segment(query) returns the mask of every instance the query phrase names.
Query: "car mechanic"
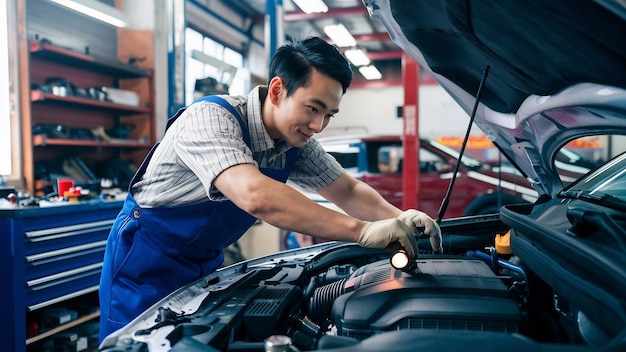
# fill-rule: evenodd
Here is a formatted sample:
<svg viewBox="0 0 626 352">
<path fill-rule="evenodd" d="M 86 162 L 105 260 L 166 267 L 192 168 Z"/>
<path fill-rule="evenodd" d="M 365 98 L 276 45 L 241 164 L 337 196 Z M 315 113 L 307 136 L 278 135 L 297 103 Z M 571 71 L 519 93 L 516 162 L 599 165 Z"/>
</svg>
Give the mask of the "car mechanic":
<svg viewBox="0 0 626 352">
<path fill-rule="evenodd" d="M 247 96 L 207 96 L 199 99 L 169 119 L 164 137 L 151 150 L 130 183 L 128 195 L 110 232 L 106 247 L 100 285 L 100 342 L 108 335 L 127 324 L 140 313 L 173 291 L 215 271 L 223 263 L 223 249 L 235 241 L 259 219 L 275 226 L 330 240 L 355 242 L 364 247 L 381 248 L 400 244 L 413 259 L 417 256 L 416 232 L 420 227 L 428 237 L 435 252 L 442 252 L 441 234 L 438 224 L 426 214 L 414 209 L 403 211 L 389 203 L 371 187 L 349 175 L 312 137 L 323 130 L 337 112 L 341 100 L 352 80 L 350 64 L 335 47 L 314 36 L 299 41 L 293 41 L 278 48 L 271 58 L 267 85 L 254 88 Z M 317 204 L 286 184 L 288 178 L 298 185 L 314 190 L 347 213 L 343 214 Z"/>
</svg>

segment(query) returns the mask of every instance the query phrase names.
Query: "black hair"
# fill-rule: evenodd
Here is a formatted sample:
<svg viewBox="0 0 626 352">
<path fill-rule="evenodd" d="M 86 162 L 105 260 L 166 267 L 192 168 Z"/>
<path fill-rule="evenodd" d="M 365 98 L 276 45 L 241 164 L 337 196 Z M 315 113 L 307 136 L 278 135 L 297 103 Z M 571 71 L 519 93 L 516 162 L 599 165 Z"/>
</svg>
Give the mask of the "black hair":
<svg viewBox="0 0 626 352">
<path fill-rule="evenodd" d="M 342 86 L 344 95 L 352 80 L 352 72 L 349 62 L 339 51 L 335 46 L 330 44 L 318 37 L 309 37 L 303 40 L 293 40 L 279 47 L 272 56 L 269 67 L 268 85 L 272 78 L 277 77 L 283 77 L 287 91 L 287 97 L 291 96 L 296 89 L 307 85 L 313 68 L 321 73 L 330 77 L 338 81 Z"/>
</svg>

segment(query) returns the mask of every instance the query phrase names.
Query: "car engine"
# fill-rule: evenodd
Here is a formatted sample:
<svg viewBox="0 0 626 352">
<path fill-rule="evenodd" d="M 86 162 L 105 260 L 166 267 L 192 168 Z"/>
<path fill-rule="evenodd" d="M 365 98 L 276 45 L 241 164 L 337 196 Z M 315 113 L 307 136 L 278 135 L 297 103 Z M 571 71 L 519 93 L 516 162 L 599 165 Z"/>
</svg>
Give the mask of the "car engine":
<svg viewBox="0 0 626 352">
<path fill-rule="evenodd" d="M 348 244 L 320 244 L 324 249 L 316 255 L 295 255 L 289 260 L 282 257 L 260 264 L 248 263 L 232 266 L 228 281 L 210 276 L 179 291 L 155 306 L 119 333 L 114 345 L 106 342 L 101 347 L 106 351 L 265 351 L 268 340 L 280 337 L 289 342 L 289 351 L 327 350 L 348 351 L 369 350 L 378 343 L 396 346 L 390 350 L 412 350 L 419 341 L 427 341 L 442 333 L 460 345 L 477 334 L 488 336 L 494 334 L 494 341 L 504 338 L 514 340 L 503 343 L 523 343 L 523 348 L 529 348 L 524 336 L 550 340 L 534 334 L 532 326 L 545 327 L 547 323 L 535 321 L 539 315 L 529 313 L 527 305 L 527 283 L 524 271 L 514 260 L 494 259 L 489 252 L 468 251 L 463 254 L 432 255 L 422 253 L 411 273 L 390 266 L 389 252 L 368 249 Z"/>
<path fill-rule="evenodd" d="M 337 282 L 339 295 L 333 298 L 331 316 L 318 316 L 310 314 L 319 324 L 328 319 L 336 326 L 339 335 L 361 339 L 388 331 L 407 329 L 431 329 L 518 332 L 521 314 L 519 305 L 502 281 L 496 276 L 484 262 L 478 260 L 462 259 L 420 259 L 417 263 L 418 271 L 414 274 L 405 273 L 391 267 L 386 259 L 359 268 L 348 278 Z M 321 287 L 316 289 L 310 301 L 309 310 L 311 314 L 324 305 L 326 297 L 326 287 Z"/>
<path fill-rule="evenodd" d="M 221 269 L 172 293 L 148 309 L 133 321 L 107 337 L 100 346 L 100 351 L 112 352 L 199 351 L 324 351 L 328 352 L 369 351 L 456 351 L 463 350 L 498 351 L 555 351 L 566 352 L 595 350 L 622 351 L 624 345 L 621 312 L 612 290 L 600 291 L 601 284 L 619 276 L 620 267 L 602 265 L 602 255 L 591 252 L 579 253 L 565 250 L 565 245 L 577 240 L 593 227 L 576 225 L 570 229 L 569 221 L 559 221 L 565 228 L 559 232 L 553 229 L 553 219 L 580 220 L 579 202 L 564 203 L 557 200 L 539 205 L 504 206 L 500 214 L 451 219 L 441 224 L 445 254 L 431 254 L 429 239 L 418 237 L 419 256 L 416 260 L 395 261 L 401 250 L 364 248 L 352 243 L 327 242 L 236 263 Z M 531 215 L 542 218 L 530 227 Z M 544 245 L 558 237 L 563 241 Z M 589 283 L 575 286 L 581 279 Z M 577 236 L 560 235 L 569 231 Z"/>
</svg>

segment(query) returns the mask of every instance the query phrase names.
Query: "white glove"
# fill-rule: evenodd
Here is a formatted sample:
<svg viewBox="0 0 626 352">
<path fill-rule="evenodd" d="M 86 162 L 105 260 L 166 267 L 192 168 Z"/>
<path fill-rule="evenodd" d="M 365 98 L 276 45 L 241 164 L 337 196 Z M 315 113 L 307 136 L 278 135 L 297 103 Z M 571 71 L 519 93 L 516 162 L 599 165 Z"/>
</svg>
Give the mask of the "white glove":
<svg viewBox="0 0 626 352">
<path fill-rule="evenodd" d="M 442 241 L 442 237 L 440 228 L 436 221 L 431 218 L 427 214 L 414 209 L 408 209 L 398 216 L 398 219 L 414 231 L 418 228 L 424 228 L 424 234 L 428 236 L 434 253 L 443 253 Z"/>
<path fill-rule="evenodd" d="M 406 251 L 410 258 L 415 258 L 417 253 L 417 242 L 413 230 L 400 220 L 396 218 L 392 218 L 368 223 L 362 231 L 357 241 L 358 244 L 364 247 L 382 249 L 394 242 L 398 242 Z"/>
</svg>

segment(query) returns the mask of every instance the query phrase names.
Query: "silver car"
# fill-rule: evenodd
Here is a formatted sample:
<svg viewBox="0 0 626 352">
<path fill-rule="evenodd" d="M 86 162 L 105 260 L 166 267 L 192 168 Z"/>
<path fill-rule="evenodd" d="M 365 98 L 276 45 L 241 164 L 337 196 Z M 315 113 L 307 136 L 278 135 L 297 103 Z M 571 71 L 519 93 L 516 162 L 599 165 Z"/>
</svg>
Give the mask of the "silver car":
<svg viewBox="0 0 626 352">
<path fill-rule="evenodd" d="M 624 150 L 626 127 L 626 9 L 623 2 L 606 0 L 527 1 L 363 0 L 371 16 L 383 24 L 397 44 L 413 57 L 468 113 L 514 167 L 528 179 L 539 198 L 532 204 L 503 206 L 499 214 L 450 219 L 441 222 L 446 254 L 427 254 L 427 240 L 418 239 L 423 251 L 410 270 L 393 267 L 389 252 L 334 242 L 283 252 L 226 267 L 169 295 L 122 329 L 109 336 L 100 347 L 105 351 L 264 351 L 266 347 L 275 350 L 328 351 L 626 351 L 626 155 L 618 153 Z M 565 187 L 556 165 L 558 152 L 570 141 L 598 138 L 605 164 Z"/>
</svg>

